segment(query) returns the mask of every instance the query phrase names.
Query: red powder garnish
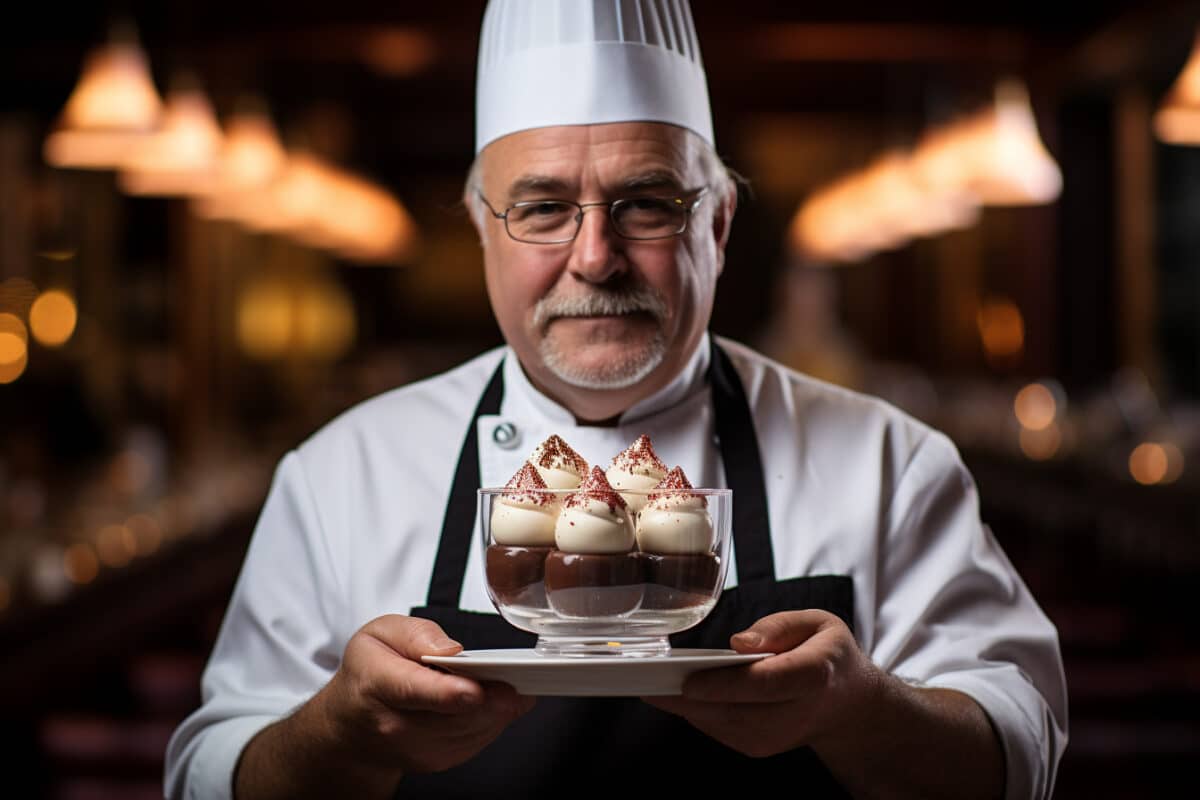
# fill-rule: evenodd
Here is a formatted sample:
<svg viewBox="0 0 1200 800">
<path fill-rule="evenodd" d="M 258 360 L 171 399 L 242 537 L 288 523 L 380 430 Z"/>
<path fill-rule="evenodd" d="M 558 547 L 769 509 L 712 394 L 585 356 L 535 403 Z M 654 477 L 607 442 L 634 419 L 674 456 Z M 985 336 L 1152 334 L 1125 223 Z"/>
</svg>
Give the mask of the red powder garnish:
<svg viewBox="0 0 1200 800">
<path fill-rule="evenodd" d="M 561 468 L 568 466 L 575 472 L 581 476 L 586 476 L 588 469 L 588 463 L 559 436 L 555 434 L 547 438 L 534 452 L 530 457 L 531 461 L 544 469 Z"/>
<path fill-rule="evenodd" d="M 643 434 L 631 445 L 624 451 L 613 458 L 610 468 L 617 468 L 629 473 L 648 472 L 667 473 L 667 467 L 655 453 L 649 436 Z"/>
<path fill-rule="evenodd" d="M 564 502 L 564 506 L 581 506 L 591 499 L 598 500 L 607 504 L 613 513 L 626 507 L 625 501 L 611 486 L 602 470 L 598 467 L 593 467 L 591 472 L 581 484 L 577 491 Z"/>
<path fill-rule="evenodd" d="M 541 476 L 533 465 L 526 461 L 507 483 L 504 488 L 515 491 L 505 492 L 504 497 L 516 502 L 530 503 L 538 505 L 550 505 L 553 501 L 554 495 L 549 492 L 536 490 L 546 490 L 547 486 Z"/>
<path fill-rule="evenodd" d="M 706 500 L 701 494 L 691 491 L 694 487 L 687 478 L 680 467 L 676 466 L 653 488 L 647 498 L 648 503 L 653 502 L 667 496 L 690 496 L 699 497 L 707 505 Z"/>
</svg>

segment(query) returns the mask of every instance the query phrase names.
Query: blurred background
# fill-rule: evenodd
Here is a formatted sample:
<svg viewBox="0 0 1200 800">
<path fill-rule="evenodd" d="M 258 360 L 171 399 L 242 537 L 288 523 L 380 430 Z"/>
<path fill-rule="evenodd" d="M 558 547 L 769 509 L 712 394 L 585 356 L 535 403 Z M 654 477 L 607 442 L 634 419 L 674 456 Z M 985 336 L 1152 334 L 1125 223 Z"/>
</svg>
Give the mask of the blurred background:
<svg viewBox="0 0 1200 800">
<path fill-rule="evenodd" d="M 0 31 L 0 733 L 6 797 L 145 798 L 161 796 L 162 753 L 173 727 L 199 703 L 198 681 L 276 460 L 331 417 L 367 396 L 444 369 L 501 341 L 487 305 L 478 246 L 458 197 L 473 151 L 473 80 L 481 2 L 174 0 L 27 6 Z M 1071 738 L 1056 797 L 1166 797 L 1167 786 L 1190 785 L 1200 743 L 1200 637 L 1189 590 L 1200 576 L 1200 11 L 1194 2 L 986 3 L 846 1 L 832 4 L 694 2 L 722 157 L 746 179 L 712 327 L 822 379 L 879 395 L 951 434 L 980 485 L 984 517 L 1061 632 L 1070 690 Z"/>
</svg>

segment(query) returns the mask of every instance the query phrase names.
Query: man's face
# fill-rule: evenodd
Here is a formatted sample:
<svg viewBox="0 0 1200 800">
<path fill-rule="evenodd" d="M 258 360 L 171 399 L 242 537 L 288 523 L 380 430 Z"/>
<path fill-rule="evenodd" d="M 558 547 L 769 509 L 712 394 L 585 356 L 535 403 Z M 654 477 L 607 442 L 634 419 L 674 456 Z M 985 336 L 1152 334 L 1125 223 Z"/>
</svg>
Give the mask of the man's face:
<svg viewBox="0 0 1200 800">
<path fill-rule="evenodd" d="M 580 231 L 573 242 L 547 245 L 516 242 L 505 233 L 503 222 L 484 211 L 479 221 L 489 296 L 501 330 L 535 383 L 560 398 L 580 389 L 628 393 L 634 400 L 664 385 L 682 368 L 708 323 L 733 204 L 714 187 L 700 200 L 683 235 L 651 241 L 625 240 L 615 232 L 605 207 L 586 208 Z M 679 127 L 657 123 L 620 123 L 603 125 L 550 127 L 515 133 L 491 143 L 482 153 L 480 190 L 498 212 L 520 201 L 556 199 L 586 204 L 639 196 L 688 197 L 706 185 L 701 156 L 702 140 Z"/>
</svg>

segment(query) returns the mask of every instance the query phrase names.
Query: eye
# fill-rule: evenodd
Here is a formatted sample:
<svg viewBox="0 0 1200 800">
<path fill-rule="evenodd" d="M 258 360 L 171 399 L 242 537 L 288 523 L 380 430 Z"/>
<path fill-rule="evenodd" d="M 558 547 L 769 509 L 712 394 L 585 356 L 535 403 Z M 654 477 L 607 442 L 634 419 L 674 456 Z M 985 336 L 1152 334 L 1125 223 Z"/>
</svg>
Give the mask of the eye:
<svg viewBox="0 0 1200 800">
<path fill-rule="evenodd" d="M 673 201 L 668 199 L 649 197 L 644 197 L 640 198 L 632 198 L 627 201 L 627 206 L 630 211 L 637 213 L 669 213 L 676 208 L 677 204 Z"/>
<path fill-rule="evenodd" d="M 561 217 L 570 213 L 572 206 L 561 202 L 553 201 L 538 201 L 513 207 L 509 212 L 514 221 L 523 221 L 542 220 Z"/>
</svg>

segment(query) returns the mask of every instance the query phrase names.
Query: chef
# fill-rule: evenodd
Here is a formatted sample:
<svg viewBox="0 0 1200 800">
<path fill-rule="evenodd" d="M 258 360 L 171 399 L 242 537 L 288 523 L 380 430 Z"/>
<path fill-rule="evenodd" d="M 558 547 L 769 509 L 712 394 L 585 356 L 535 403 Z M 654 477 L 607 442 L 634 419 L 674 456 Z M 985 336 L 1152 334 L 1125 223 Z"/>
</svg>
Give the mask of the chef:
<svg viewBox="0 0 1200 800">
<path fill-rule="evenodd" d="M 689 9 L 679 0 L 492 0 L 484 17 L 478 63 L 476 153 L 464 195 L 482 246 L 489 299 L 507 344 L 437 377 L 371 399 L 335 420 L 281 460 L 203 680 L 203 705 L 177 729 L 167 752 L 166 791 L 170 798 L 431 797 L 527 797 L 672 791 L 682 797 L 783 786 L 806 797 L 1049 798 L 1066 737 L 1065 688 L 1057 635 L 980 519 L 974 485 L 948 438 L 881 402 L 809 379 L 707 331 L 736 204 L 736 187 L 715 153 L 706 83 Z M 668 465 L 681 465 L 694 484 L 734 490 L 733 562 L 725 591 L 712 615 L 673 644 L 774 654 L 756 662 L 694 674 L 679 697 L 528 699 L 501 683 L 481 683 L 424 666 L 420 657 L 482 648 L 531 646 L 532 638 L 497 617 L 484 585 L 474 491 L 506 482 L 539 443 L 555 433 L 600 467 L 644 433 Z"/>
</svg>

